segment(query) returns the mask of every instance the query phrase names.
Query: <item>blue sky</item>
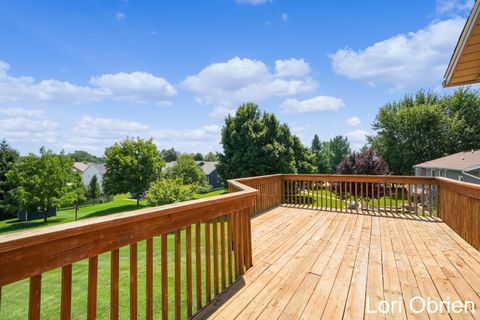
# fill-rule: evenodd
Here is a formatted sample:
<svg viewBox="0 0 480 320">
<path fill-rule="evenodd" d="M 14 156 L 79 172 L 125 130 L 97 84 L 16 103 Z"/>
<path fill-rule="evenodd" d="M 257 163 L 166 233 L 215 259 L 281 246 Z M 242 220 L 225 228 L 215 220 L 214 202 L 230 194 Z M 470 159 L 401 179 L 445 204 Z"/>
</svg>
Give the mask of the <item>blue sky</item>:
<svg viewBox="0 0 480 320">
<path fill-rule="evenodd" d="M 381 1 L 224 0 L 204 1 L 109 1 L 99 0 L 69 1 L 23 1 L 3 0 L 0 4 L 0 134 L 24 154 L 45 146 L 55 151 L 81 149 L 100 155 L 106 147 L 127 136 L 153 137 L 160 148 L 174 147 L 183 152 L 221 151 L 220 132 L 224 116 L 246 100 L 256 102 L 264 110 L 274 113 L 309 145 L 315 132 L 324 140 L 338 134 L 348 136 L 354 148 L 362 147 L 378 108 L 387 102 L 422 88 L 446 92 L 440 85 L 445 68 L 473 2 L 469 0 Z"/>
</svg>

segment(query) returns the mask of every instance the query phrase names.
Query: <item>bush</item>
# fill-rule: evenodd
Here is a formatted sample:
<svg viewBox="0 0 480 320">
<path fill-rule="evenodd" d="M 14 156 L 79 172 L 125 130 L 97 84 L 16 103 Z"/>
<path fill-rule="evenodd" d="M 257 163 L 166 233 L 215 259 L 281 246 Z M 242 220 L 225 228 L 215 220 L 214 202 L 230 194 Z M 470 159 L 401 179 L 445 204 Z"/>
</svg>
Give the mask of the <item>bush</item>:
<svg viewBox="0 0 480 320">
<path fill-rule="evenodd" d="M 195 190 L 196 189 L 194 185 L 183 185 L 183 181 L 179 177 L 174 179 L 160 179 L 155 182 L 150 188 L 145 197 L 145 199 L 149 205 L 154 206 L 180 202 L 193 199 L 194 198 Z"/>
</svg>

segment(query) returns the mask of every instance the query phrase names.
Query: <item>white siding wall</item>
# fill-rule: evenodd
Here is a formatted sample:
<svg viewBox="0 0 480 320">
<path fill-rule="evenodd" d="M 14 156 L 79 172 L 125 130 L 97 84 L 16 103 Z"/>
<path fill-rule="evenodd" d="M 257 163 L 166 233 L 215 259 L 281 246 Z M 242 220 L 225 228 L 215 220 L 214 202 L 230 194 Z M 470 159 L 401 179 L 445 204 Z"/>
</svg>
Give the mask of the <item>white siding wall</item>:
<svg viewBox="0 0 480 320">
<path fill-rule="evenodd" d="M 102 189 L 103 183 L 103 177 L 98 171 L 95 167 L 90 165 L 83 173 L 82 179 L 85 186 L 88 187 L 89 184 L 94 175 L 98 176 L 97 177 L 98 182 L 100 186 L 100 189 L 103 193 L 103 187 Z"/>
</svg>

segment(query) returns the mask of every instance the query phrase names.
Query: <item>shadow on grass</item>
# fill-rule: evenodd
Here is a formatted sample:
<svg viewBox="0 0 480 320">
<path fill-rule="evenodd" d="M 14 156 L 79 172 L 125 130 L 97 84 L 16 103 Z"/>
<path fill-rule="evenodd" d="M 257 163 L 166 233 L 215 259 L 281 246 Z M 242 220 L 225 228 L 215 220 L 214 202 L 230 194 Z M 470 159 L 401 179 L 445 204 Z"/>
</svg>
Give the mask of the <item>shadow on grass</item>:
<svg viewBox="0 0 480 320">
<path fill-rule="evenodd" d="M 148 206 L 144 205 L 137 206 L 135 202 L 131 204 L 127 204 L 116 207 L 113 207 L 101 210 L 96 211 L 86 215 L 82 216 L 79 220 L 81 220 L 94 217 L 99 217 L 113 214 L 118 213 L 127 212 L 141 209 L 146 207 Z"/>
<path fill-rule="evenodd" d="M 43 219 L 41 219 L 33 221 L 27 221 L 13 220 L 7 221 L 5 222 L 6 226 L 0 226 L 0 234 L 7 233 L 7 232 L 20 231 L 26 229 L 34 228 L 43 226 L 47 226 L 55 224 L 60 223 L 66 219 L 58 217 L 57 218 L 51 217 L 50 216 L 47 223 L 44 223 Z"/>
</svg>

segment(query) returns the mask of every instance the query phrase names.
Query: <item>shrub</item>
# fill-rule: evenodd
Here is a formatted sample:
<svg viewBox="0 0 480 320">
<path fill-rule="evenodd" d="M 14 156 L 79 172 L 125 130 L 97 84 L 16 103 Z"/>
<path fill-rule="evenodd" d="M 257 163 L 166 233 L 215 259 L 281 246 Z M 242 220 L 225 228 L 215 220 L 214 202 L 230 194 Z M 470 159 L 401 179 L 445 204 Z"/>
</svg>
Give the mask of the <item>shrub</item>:
<svg viewBox="0 0 480 320">
<path fill-rule="evenodd" d="M 149 205 L 154 206 L 180 202 L 192 199 L 194 198 L 195 190 L 195 185 L 184 185 L 182 179 L 178 178 L 172 179 L 160 179 L 155 182 L 150 188 L 145 197 L 145 199 Z"/>
</svg>

